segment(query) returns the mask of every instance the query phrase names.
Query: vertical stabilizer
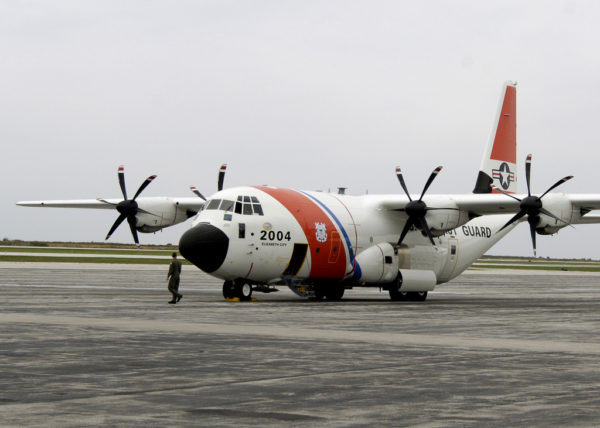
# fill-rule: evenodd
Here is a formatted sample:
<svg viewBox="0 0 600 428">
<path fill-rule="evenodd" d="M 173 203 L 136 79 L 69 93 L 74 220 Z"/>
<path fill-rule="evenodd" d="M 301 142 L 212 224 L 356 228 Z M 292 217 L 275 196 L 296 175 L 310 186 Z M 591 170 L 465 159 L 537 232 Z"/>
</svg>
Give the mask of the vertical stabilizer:
<svg viewBox="0 0 600 428">
<path fill-rule="evenodd" d="M 481 165 L 473 193 L 497 193 L 492 188 L 492 184 L 508 193 L 516 193 L 517 189 L 516 160 L 516 82 L 509 81 L 504 83 L 495 119 Z"/>
</svg>

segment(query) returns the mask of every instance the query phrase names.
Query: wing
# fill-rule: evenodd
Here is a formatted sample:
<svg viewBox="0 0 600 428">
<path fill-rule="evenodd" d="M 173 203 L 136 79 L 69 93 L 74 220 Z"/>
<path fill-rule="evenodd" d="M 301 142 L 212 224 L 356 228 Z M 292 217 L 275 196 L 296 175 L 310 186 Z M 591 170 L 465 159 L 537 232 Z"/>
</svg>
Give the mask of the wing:
<svg viewBox="0 0 600 428">
<path fill-rule="evenodd" d="M 97 199 L 58 200 L 26 201 L 21 201 L 16 203 L 16 205 L 30 207 L 70 208 L 101 209 L 113 209 L 122 199 L 107 199 L 99 198 Z M 167 198 L 155 197 L 140 197 L 136 199 L 140 206 L 153 205 L 158 201 L 163 201 L 164 204 L 175 206 L 197 212 L 201 210 L 206 202 L 196 197 L 171 197 Z"/>
<path fill-rule="evenodd" d="M 428 207 L 439 209 L 457 210 L 471 218 L 486 215 L 509 214 L 517 214 L 520 210 L 520 201 L 529 195 L 523 194 L 513 195 L 515 198 L 500 194 L 462 194 L 460 195 L 431 195 L 424 198 Z M 576 194 L 550 193 L 543 198 L 543 207 L 550 212 L 571 224 L 587 224 L 600 222 L 592 212 L 600 209 L 600 194 Z M 379 197 L 378 204 L 381 210 L 402 211 L 409 202 L 409 198 L 399 195 L 388 195 Z"/>
<path fill-rule="evenodd" d="M 106 202 L 103 202 L 98 199 L 80 199 L 78 200 L 55 200 L 33 201 L 21 201 L 16 203 L 16 205 L 30 207 L 43 207 L 66 208 L 80 208 L 103 209 L 114 209 L 114 206 L 120 202 L 120 199 L 105 199 Z"/>
<path fill-rule="evenodd" d="M 472 217 L 486 215 L 515 213 L 519 211 L 519 202 L 504 195 L 500 194 L 464 194 L 460 195 L 429 195 L 423 198 L 428 207 L 432 207 L 437 209 L 460 210 Z M 410 202 L 408 198 L 400 195 L 381 195 L 378 199 L 379 208 L 383 210 L 398 211 L 404 211 L 406 205 Z"/>
<path fill-rule="evenodd" d="M 550 193 L 543 198 L 543 208 L 562 218 L 566 219 L 570 217 L 569 223 L 592 223 L 589 221 L 583 221 L 584 218 L 593 218 L 587 214 L 595 210 L 600 210 L 600 194 L 578 194 Z M 520 208 L 519 200 L 513 198 L 524 199 L 529 195 L 514 195 L 514 198 L 505 195 L 489 194 L 483 195 L 469 194 L 467 195 L 458 195 L 449 197 L 457 204 L 458 208 L 467 212 L 472 216 L 513 213 L 517 213 Z"/>
<path fill-rule="evenodd" d="M 126 219 L 129 224 L 135 243 L 139 243 L 137 232 L 152 233 L 185 221 L 189 218 L 195 216 L 203 207 L 205 202 L 197 197 L 183 197 L 179 198 L 163 197 L 140 197 L 135 200 L 103 199 L 59 200 L 35 201 L 21 201 L 16 204 L 20 206 L 33 207 L 68 208 L 76 208 L 112 210 L 118 211 L 118 217 L 105 238 L 108 239 L 111 235 Z"/>
</svg>

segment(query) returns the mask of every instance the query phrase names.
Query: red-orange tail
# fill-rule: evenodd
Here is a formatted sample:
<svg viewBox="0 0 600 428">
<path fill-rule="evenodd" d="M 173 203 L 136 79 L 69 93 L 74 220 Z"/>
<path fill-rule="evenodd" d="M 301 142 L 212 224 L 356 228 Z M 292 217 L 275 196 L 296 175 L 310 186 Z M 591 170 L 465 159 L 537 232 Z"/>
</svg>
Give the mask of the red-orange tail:
<svg viewBox="0 0 600 428">
<path fill-rule="evenodd" d="M 509 193 L 516 193 L 517 189 L 516 138 L 516 82 L 507 81 L 503 85 L 500 100 L 494 123 L 483 158 L 473 193 L 498 193 L 491 186 L 498 187 Z"/>
</svg>

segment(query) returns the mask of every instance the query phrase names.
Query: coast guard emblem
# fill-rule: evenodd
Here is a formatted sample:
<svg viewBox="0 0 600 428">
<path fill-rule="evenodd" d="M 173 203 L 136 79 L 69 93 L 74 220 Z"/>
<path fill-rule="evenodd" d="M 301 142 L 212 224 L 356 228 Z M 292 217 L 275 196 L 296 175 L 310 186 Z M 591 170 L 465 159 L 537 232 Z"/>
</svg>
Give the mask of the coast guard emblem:
<svg viewBox="0 0 600 428">
<path fill-rule="evenodd" d="M 323 243 L 327 241 L 327 234 L 326 227 L 325 223 L 323 223 L 315 222 L 316 234 L 316 239 L 318 242 Z"/>
</svg>

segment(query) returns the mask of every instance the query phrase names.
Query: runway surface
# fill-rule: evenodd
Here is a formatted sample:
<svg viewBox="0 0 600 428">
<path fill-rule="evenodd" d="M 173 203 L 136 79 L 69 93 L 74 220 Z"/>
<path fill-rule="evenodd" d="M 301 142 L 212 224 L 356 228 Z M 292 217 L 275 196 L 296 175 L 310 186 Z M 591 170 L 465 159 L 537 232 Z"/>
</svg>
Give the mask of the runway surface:
<svg viewBox="0 0 600 428">
<path fill-rule="evenodd" d="M 167 305 L 166 266 L 42 263 L 0 264 L 0 374 L 0 425 L 5 426 L 71 426 L 94 425 L 144 426 L 407 426 L 437 427 L 458 426 L 597 426 L 600 422 L 600 275 L 591 274 L 502 271 L 469 272 L 437 290 L 423 303 L 390 302 L 387 293 L 368 289 L 348 290 L 343 302 L 309 302 L 281 287 L 279 293 L 256 294 L 257 303 L 227 303 L 222 298 L 221 283 L 185 265 L 181 288 L 185 298 L 177 305 Z"/>
</svg>

